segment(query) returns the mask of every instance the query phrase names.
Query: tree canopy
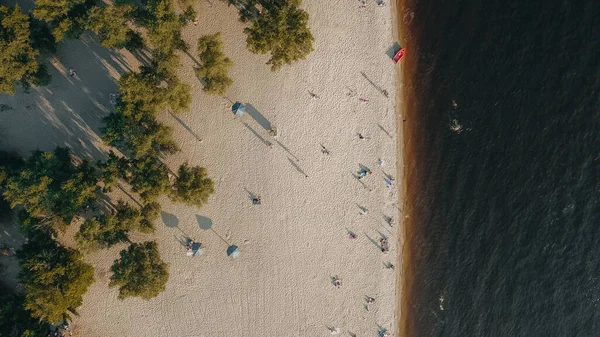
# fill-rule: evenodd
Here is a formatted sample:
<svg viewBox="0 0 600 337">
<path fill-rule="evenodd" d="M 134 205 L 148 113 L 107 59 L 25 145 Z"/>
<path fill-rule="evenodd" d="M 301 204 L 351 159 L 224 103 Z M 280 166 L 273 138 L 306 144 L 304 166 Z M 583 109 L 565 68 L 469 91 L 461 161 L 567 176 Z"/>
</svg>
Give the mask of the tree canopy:
<svg viewBox="0 0 600 337">
<path fill-rule="evenodd" d="M 94 168 L 85 161 L 76 166 L 72 164 L 69 149 L 57 147 L 54 152 L 45 152 L 37 151 L 25 162 L 24 166 L 18 169 L 9 170 L 4 183 L 4 198 L 10 203 L 13 208 L 19 205 L 23 205 L 25 209 L 31 216 L 48 219 L 58 217 L 61 221 L 52 222 L 58 225 L 58 229 L 62 229 L 71 222 L 72 218 L 84 208 L 93 205 L 96 199 L 97 183 L 97 176 Z"/>
<path fill-rule="evenodd" d="M 82 256 L 78 251 L 61 246 L 51 238 L 47 232 L 39 231 L 29 237 L 29 241 L 23 245 L 17 254 L 21 264 L 22 268 L 19 274 L 19 280 L 25 289 L 25 309 L 29 310 L 32 316 L 46 322 L 57 324 L 70 318 L 70 314 L 76 314 L 76 308 L 82 304 L 82 297 L 94 280 L 94 271 L 92 267 L 82 261 Z"/>
<path fill-rule="evenodd" d="M 21 12 L 21 8 L 18 5 L 12 8 L 0 6 L 0 93 L 15 94 L 15 86 L 20 83 L 27 88 L 30 84 L 41 85 L 48 84 L 50 77 L 45 67 L 37 62 L 36 57 L 39 53 L 31 46 L 29 26 L 29 17 Z"/>
<path fill-rule="evenodd" d="M 89 16 L 86 27 L 97 34 L 103 46 L 109 48 L 119 48 L 131 46 L 133 41 L 141 39 L 141 37 L 128 26 L 128 22 L 133 18 L 136 8 L 131 5 L 117 5 L 111 4 L 103 7 L 95 6 L 90 9 Z"/>
<path fill-rule="evenodd" d="M 186 162 L 179 167 L 178 176 L 174 184 L 173 189 L 170 195 L 173 200 L 182 202 L 188 205 L 194 205 L 200 207 L 207 202 L 209 197 L 214 193 L 214 184 L 212 180 L 208 178 L 206 169 L 202 167 L 190 167 Z"/>
<path fill-rule="evenodd" d="M 263 1 L 265 9 L 262 14 L 252 21 L 251 26 L 243 30 L 247 35 L 247 46 L 251 52 L 262 54 L 270 53 L 271 56 L 267 64 L 270 64 L 273 71 L 280 69 L 285 64 L 291 64 L 296 61 L 304 59 L 314 50 L 313 46 L 314 38 L 308 27 L 309 14 L 298 7 L 299 1 L 285 1 L 281 0 L 270 2 Z"/>
<path fill-rule="evenodd" d="M 23 295 L 19 294 L 14 294 L 0 282 L 0 336 L 18 336 L 25 337 L 46 336 L 50 331 L 50 324 L 31 317 L 31 312 L 24 309 L 24 303 L 25 299 Z"/>
<path fill-rule="evenodd" d="M 85 251 L 91 251 L 111 246 L 117 243 L 129 241 L 128 235 L 130 231 L 137 230 L 146 233 L 150 233 L 154 231 L 153 221 L 156 220 L 160 211 L 160 205 L 157 203 L 149 203 L 138 209 L 119 199 L 114 211 L 110 214 L 104 214 L 87 219 L 81 226 L 75 237 L 76 241 L 81 249 Z"/>
<path fill-rule="evenodd" d="M 202 64 L 195 69 L 196 76 L 202 80 L 204 85 L 204 91 L 213 95 L 223 95 L 231 85 L 233 83 L 232 79 L 228 77 L 229 70 L 234 63 L 223 54 L 223 45 L 221 41 L 220 32 L 212 35 L 205 35 L 198 40 L 198 46 L 197 51 L 199 59 Z"/>
<path fill-rule="evenodd" d="M 77 38 L 84 30 L 86 18 L 88 10 L 95 1 L 91 0 L 36 0 L 33 15 L 36 19 L 42 20 L 49 24 L 53 35 L 58 43 L 66 38 Z"/>
<path fill-rule="evenodd" d="M 113 273 L 109 285 L 110 287 L 119 286 L 119 298 L 122 299 L 129 297 L 137 296 L 147 300 L 156 296 L 165 289 L 169 276 L 167 265 L 161 260 L 157 244 L 153 241 L 131 244 L 129 248 L 120 252 L 120 258 L 116 260 L 111 268 Z"/>
</svg>

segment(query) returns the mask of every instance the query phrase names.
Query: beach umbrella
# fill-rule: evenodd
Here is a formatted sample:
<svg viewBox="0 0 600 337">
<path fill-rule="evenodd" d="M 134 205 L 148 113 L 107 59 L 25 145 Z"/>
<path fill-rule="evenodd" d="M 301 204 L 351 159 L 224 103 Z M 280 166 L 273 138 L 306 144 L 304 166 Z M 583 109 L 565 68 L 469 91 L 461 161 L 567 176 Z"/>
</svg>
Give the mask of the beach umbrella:
<svg viewBox="0 0 600 337">
<path fill-rule="evenodd" d="M 239 247 L 235 245 L 232 245 L 228 247 L 227 251 L 227 255 L 233 258 L 236 258 L 240 256 L 240 251 Z"/>
<path fill-rule="evenodd" d="M 239 102 L 236 102 L 232 107 L 232 112 L 233 112 L 235 116 L 242 116 L 245 112 L 246 106 Z"/>
</svg>

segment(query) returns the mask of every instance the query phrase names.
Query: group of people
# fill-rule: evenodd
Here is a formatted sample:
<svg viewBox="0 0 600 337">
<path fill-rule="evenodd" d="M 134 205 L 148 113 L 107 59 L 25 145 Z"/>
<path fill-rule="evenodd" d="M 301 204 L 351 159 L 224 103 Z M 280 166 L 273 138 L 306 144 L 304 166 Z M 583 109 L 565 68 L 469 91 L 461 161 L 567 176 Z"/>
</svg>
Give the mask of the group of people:
<svg viewBox="0 0 600 337">
<path fill-rule="evenodd" d="M 366 0 L 359 0 L 359 8 L 364 8 L 368 5 L 367 4 Z M 382 0 L 377 0 L 377 4 L 380 8 L 381 7 L 385 6 L 385 2 Z"/>
</svg>

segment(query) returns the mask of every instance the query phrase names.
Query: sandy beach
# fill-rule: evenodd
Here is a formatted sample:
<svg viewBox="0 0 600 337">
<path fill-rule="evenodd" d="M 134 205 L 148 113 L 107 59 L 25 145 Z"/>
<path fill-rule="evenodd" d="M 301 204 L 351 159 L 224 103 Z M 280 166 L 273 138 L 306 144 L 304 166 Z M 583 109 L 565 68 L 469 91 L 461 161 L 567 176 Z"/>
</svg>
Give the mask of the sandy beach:
<svg viewBox="0 0 600 337">
<path fill-rule="evenodd" d="M 169 264 L 170 276 L 166 291 L 150 301 L 135 299 L 117 300 L 117 289 L 108 287 L 111 265 L 125 244 L 88 255 L 86 260 L 95 267 L 96 281 L 88 291 L 73 323 L 74 335 L 95 337 L 118 336 L 176 336 L 180 337 L 217 336 L 330 336 L 329 328 L 340 328 L 342 335 L 375 336 L 383 328 L 398 336 L 401 280 L 403 226 L 400 211 L 403 207 L 402 120 L 397 113 L 402 102 L 399 69 L 388 56 L 397 39 L 396 4 L 379 7 L 372 0 L 362 9 L 357 1 L 333 1 L 303 0 L 302 7 L 310 14 L 310 27 L 315 37 L 315 50 L 307 59 L 273 73 L 265 63 L 269 57 L 248 52 L 236 9 L 216 0 L 197 5 L 201 25 L 188 25 L 182 34 L 190 46 L 189 54 L 181 53 L 180 79 L 192 86 L 192 109 L 175 117 L 165 112 L 159 118 L 174 129 L 181 152 L 168 158 L 167 164 L 174 170 L 183 162 L 206 167 L 214 180 L 216 193 L 202 209 L 184 206 L 162 198 L 163 212 L 154 235 L 132 235 L 134 241 L 157 239 L 163 260 Z M 0 95 L 0 102 L 11 108 L 0 113 L 2 147 L 26 155 L 34 149 L 51 150 L 57 145 L 70 146 L 78 156 L 103 159 L 108 150 L 99 139 L 102 118 L 112 109 L 107 96 L 117 89 L 116 80 L 123 73 L 139 66 L 131 55 L 103 49 L 91 35 L 85 34 L 80 41 L 63 42 L 49 66 L 53 79 L 49 87 L 30 90 L 32 94 Z M 200 36 L 221 31 L 226 55 L 235 63 L 229 75 L 234 81 L 225 98 L 205 95 L 194 74 L 196 42 Z M 202 243 L 202 256 L 189 258 L 182 243 L 188 237 Z M 247 115 L 234 118 L 230 104 L 237 101 L 247 104 Z M 228 245 L 239 245 L 242 255 L 234 260 L 226 255 Z M 382 236 L 391 243 L 387 255 L 378 246 Z M 361 166 L 370 169 L 374 175 L 356 179 Z M 70 78 L 66 71 L 71 67 L 77 69 L 78 78 Z M 337 275 L 343 284 L 337 289 L 330 280 Z M 262 205 L 252 205 L 252 196 L 261 196 Z M 376 299 L 367 310 L 366 296 Z M 274 137 L 267 131 L 275 126 L 278 136 Z M 354 240 L 348 238 L 348 231 L 358 234 Z M 388 188 L 389 177 L 394 177 L 393 188 Z"/>
</svg>

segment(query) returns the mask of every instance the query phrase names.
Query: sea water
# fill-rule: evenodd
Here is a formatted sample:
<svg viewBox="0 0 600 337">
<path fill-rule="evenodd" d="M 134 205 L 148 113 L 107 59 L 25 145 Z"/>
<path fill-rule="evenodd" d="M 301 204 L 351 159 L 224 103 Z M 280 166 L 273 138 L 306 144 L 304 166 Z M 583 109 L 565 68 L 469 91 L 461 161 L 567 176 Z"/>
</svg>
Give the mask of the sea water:
<svg viewBox="0 0 600 337">
<path fill-rule="evenodd" d="M 407 55 L 402 62 L 407 100 L 405 120 L 407 188 L 406 220 L 408 231 L 407 246 L 410 251 L 405 261 L 406 291 L 403 307 L 403 330 L 407 336 L 600 336 L 600 1 L 584 0 L 509 1 L 491 0 L 406 0 L 400 10 L 401 27 Z"/>
</svg>

